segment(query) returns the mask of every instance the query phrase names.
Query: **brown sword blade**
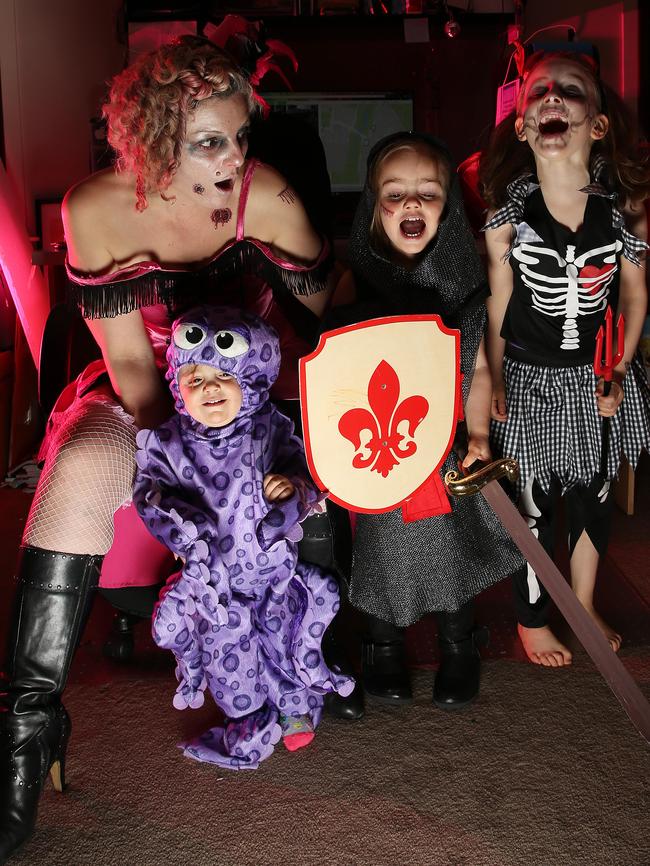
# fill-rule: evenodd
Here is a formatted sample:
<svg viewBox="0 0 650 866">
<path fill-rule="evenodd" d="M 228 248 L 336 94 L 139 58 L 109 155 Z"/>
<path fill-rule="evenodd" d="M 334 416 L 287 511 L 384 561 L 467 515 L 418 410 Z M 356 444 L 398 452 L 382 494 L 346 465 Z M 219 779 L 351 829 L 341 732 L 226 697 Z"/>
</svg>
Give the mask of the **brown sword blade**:
<svg viewBox="0 0 650 866">
<path fill-rule="evenodd" d="M 445 486 L 452 495 L 482 494 L 542 583 L 636 728 L 646 740 L 650 743 L 650 705 L 634 680 L 611 647 L 601 630 L 588 614 L 559 570 L 530 529 L 528 525 L 496 479 L 506 475 L 513 479 L 518 471 L 515 461 L 508 458 L 488 465 L 477 472 L 464 476 L 454 472 L 446 473 Z"/>
</svg>

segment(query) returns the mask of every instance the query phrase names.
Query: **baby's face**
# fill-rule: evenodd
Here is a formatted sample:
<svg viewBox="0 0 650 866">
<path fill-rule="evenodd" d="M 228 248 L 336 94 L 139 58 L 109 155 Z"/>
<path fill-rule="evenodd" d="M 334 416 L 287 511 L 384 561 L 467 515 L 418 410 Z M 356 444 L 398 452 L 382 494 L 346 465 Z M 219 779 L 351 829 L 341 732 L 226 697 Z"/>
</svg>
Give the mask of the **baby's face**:
<svg viewBox="0 0 650 866">
<path fill-rule="evenodd" d="M 447 182 L 446 173 L 426 148 L 415 145 L 408 145 L 389 155 L 380 166 L 377 179 L 377 193 L 381 222 L 391 245 L 398 253 L 409 258 L 419 255 L 436 235 L 447 198 Z"/>
<path fill-rule="evenodd" d="M 184 365 L 180 371 L 178 380 L 181 397 L 188 413 L 194 420 L 208 427 L 223 427 L 230 423 L 237 417 L 242 405 L 242 391 L 236 379 L 230 375 L 206 364 Z"/>
</svg>

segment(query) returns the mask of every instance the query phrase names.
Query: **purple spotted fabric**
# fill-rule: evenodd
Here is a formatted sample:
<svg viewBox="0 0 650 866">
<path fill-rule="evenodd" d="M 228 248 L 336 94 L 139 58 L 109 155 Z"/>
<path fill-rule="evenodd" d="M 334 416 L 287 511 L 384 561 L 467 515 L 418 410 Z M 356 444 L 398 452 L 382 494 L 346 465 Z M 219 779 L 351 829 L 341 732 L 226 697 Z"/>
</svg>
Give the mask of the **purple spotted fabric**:
<svg viewBox="0 0 650 866">
<path fill-rule="evenodd" d="M 309 479 L 302 444 L 293 432 L 293 424 L 268 400 L 268 391 L 279 373 L 280 355 L 278 339 L 273 329 L 257 317 L 230 308 L 197 308 L 174 323 L 168 353 L 168 379 L 179 413 L 156 430 L 141 430 L 138 435 L 137 470 L 133 499 L 149 531 L 185 561 L 181 572 L 170 579 L 153 614 L 153 636 L 158 645 L 175 653 L 178 685 L 173 703 L 179 709 L 202 706 L 206 688 L 226 716 L 224 723 L 183 746 L 186 755 L 232 769 L 254 768 L 271 754 L 281 735 L 278 715 L 309 715 L 316 726 L 320 718 L 325 693 L 336 691 L 345 696 L 352 691 L 354 681 L 326 667 L 321 650 L 322 636 L 340 605 L 336 580 L 314 565 L 298 562 L 296 543 L 303 535 L 299 524 L 319 501 L 319 495 Z M 178 389 L 178 371 L 187 363 L 206 363 L 234 376 L 242 389 L 242 407 L 236 419 L 220 429 L 203 426 L 187 414 Z M 268 504 L 262 493 L 264 475 L 271 471 L 287 476 L 297 488 L 290 500 Z"/>
</svg>

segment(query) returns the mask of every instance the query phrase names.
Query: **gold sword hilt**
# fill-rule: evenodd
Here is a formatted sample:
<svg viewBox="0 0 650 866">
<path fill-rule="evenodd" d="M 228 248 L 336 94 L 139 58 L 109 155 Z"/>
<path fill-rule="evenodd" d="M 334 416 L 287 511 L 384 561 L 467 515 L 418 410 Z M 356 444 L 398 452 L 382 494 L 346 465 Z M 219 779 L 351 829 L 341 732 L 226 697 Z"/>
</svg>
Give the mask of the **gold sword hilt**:
<svg viewBox="0 0 650 866">
<path fill-rule="evenodd" d="M 489 483 L 505 477 L 511 482 L 515 482 L 519 475 L 519 467 L 517 461 L 513 458 L 502 458 L 483 466 L 475 472 L 464 474 L 458 471 L 450 471 L 445 474 L 444 483 L 447 490 L 451 495 L 458 496 L 472 495 L 478 492 Z"/>
</svg>

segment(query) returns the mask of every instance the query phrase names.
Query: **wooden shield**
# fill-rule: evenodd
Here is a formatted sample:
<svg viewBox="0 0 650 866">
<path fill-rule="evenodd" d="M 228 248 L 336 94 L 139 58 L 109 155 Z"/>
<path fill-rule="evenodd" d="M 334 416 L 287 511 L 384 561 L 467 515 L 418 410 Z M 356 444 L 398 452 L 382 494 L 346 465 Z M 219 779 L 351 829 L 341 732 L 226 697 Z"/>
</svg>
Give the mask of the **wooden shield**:
<svg viewBox="0 0 650 866">
<path fill-rule="evenodd" d="M 436 314 L 379 318 L 324 333 L 315 351 L 300 360 L 300 389 L 304 439 L 309 468 L 316 483 L 334 500 L 352 511 L 371 513 L 391 511 L 418 491 L 439 468 L 451 448 L 461 405 L 459 362 L 460 331 L 448 329 Z"/>
</svg>

